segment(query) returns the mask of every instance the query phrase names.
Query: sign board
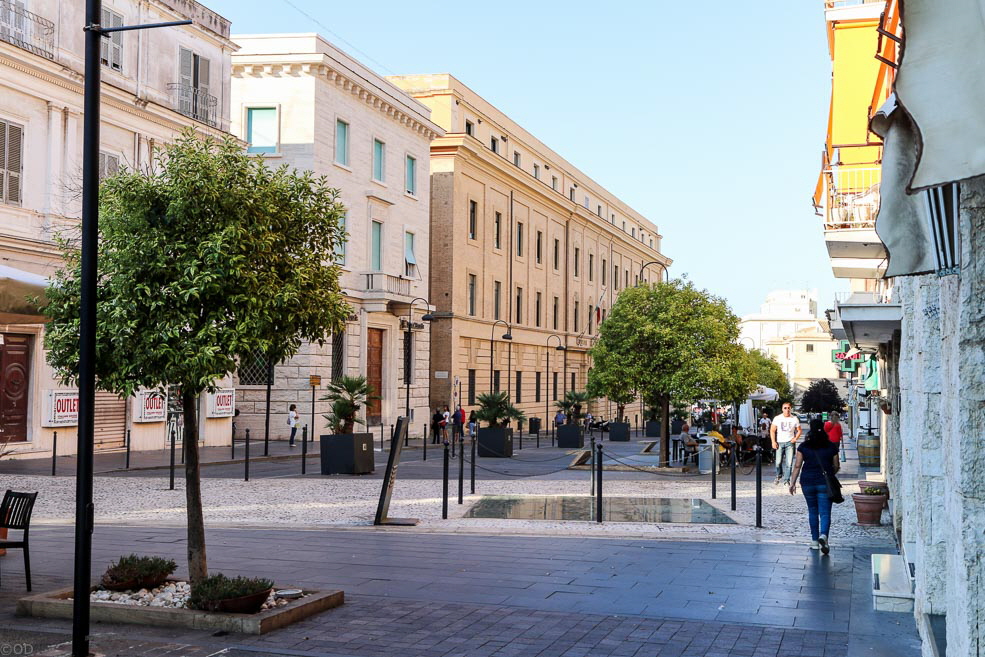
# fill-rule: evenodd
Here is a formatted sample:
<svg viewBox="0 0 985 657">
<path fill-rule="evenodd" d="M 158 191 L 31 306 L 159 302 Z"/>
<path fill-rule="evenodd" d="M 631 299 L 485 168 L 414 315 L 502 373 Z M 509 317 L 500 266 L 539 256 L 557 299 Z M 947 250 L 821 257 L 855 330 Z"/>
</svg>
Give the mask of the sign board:
<svg viewBox="0 0 985 657">
<path fill-rule="evenodd" d="M 208 394 L 208 400 L 206 417 L 210 418 L 229 417 L 233 417 L 235 410 L 235 390 L 231 388 L 226 389 L 220 389 Z"/>
<path fill-rule="evenodd" d="M 418 519 L 410 518 L 388 518 L 388 510 L 396 478 L 402 448 L 408 429 L 409 422 L 408 418 L 401 416 L 397 420 L 391 440 L 388 460 L 375 518 L 374 525 L 386 525 L 413 526 L 418 524 Z"/>
<path fill-rule="evenodd" d="M 143 390 L 137 392 L 133 400 L 133 421 L 136 423 L 161 422 L 167 420 L 167 398 L 162 392 L 155 390 Z"/>
<path fill-rule="evenodd" d="M 309 375 L 309 385 L 315 387 L 321 385 L 321 375 Z"/>
<path fill-rule="evenodd" d="M 449 377 L 449 372 L 447 371 L 435 371 L 434 376 L 437 379 L 448 379 Z"/>
<path fill-rule="evenodd" d="M 42 427 L 78 426 L 79 396 L 78 390 L 45 390 L 43 400 L 43 406 Z"/>
<path fill-rule="evenodd" d="M 847 340 L 842 340 L 836 348 L 832 350 L 832 362 L 838 366 L 839 371 L 855 373 L 859 365 L 863 362 L 864 358 L 863 354 L 857 352 L 849 356 L 850 344 Z"/>
</svg>

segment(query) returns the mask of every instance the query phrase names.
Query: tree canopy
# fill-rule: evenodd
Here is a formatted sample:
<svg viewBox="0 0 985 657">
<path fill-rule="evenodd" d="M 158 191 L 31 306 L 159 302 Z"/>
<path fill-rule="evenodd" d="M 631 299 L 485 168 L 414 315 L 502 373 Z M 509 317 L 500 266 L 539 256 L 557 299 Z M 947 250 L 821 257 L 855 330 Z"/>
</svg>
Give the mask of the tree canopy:
<svg viewBox="0 0 985 657">
<path fill-rule="evenodd" d="M 756 383 L 776 390 L 779 396 L 776 403 L 780 405 L 784 403 L 793 401 L 793 394 L 788 380 L 780 364 L 771 356 L 766 355 L 757 349 L 753 349 L 748 352 L 755 371 Z"/>
<path fill-rule="evenodd" d="M 800 405 L 801 410 L 813 413 L 820 413 L 841 410 L 844 406 L 844 402 L 840 396 L 834 384 L 829 379 L 817 379 L 811 383 L 807 391 L 803 394 Z"/>
</svg>

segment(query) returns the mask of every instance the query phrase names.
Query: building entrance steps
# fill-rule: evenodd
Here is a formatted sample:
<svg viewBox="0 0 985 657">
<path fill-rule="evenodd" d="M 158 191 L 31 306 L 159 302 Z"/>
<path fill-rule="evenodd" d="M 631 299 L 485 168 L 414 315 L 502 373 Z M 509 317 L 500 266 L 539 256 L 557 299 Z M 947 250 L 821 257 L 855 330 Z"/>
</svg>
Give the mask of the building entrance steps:
<svg viewBox="0 0 985 657">
<path fill-rule="evenodd" d="M 910 571 L 903 556 L 890 554 L 871 554 L 873 597 L 873 608 L 878 611 L 907 612 L 913 610 L 913 601 L 914 597 L 912 580 L 910 576 Z"/>
</svg>

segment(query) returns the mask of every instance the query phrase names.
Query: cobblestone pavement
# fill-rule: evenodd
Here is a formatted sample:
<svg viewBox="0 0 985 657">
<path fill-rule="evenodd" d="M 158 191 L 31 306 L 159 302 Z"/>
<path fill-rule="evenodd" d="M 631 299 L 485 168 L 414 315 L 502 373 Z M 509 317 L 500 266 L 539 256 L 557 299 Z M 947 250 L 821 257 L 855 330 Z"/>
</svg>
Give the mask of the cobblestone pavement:
<svg viewBox="0 0 985 657">
<path fill-rule="evenodd" d="M 919 654 L 911 615 L 871 612 L 868 571 L 869 548 L 839 548 L 826 558 L 799 545 L 718 543 L 612 539 L 425 534 L 386 530 L 219 530 L 209 530 L 210 570 L 235 574 L 263 574 L 283 586 L 300 583 L 313 588 L 343 587 L 347 605 L 262 637 L 104 625 L 93 626 L 95 648 L 106 655 L 306 655 L 332 657 L 412 657 L 429 655 L 578 657 L 600 655 L 667 655 L 697 657 L 821 657 L 858 655 L 908 657 Z M 67 622 L 16 618 L 11 614 L 23 582 L 19 558 L 3 557 L 4 578 L 0 596 L 0 645 L 32 640 L 42 654 L 61 655 L 69 627 Z M 121 553 L 162 554 L 179 558 L 184 554 L 182 530 L 171 528 L 100 526 L 95 533 L 94 572 Z M 36 591 L 68 585 L 71 577 L 71 527 L 41 527 L 32 541 Z"/>
</svg>

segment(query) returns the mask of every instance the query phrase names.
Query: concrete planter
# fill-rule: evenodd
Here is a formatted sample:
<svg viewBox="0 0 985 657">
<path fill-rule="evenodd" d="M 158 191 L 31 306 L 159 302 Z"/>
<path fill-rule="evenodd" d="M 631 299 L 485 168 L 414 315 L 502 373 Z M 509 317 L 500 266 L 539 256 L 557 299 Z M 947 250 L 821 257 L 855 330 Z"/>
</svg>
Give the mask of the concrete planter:
<svg viewBox="0 0 985 657">
<path fill-rule="evenodd" d="M 645 437 L 651 438 L 660 437 L 661 435 L 661 422 L 654 420 L 648 420 L 645 424 Z"/>
<path fill-rule="evenodd" d="M 483 427 L 478 430 L 477 451 L 479 457 L 508 458 L 512 457 L 513 453 L 513 429 L 504 427 Z"/>
<path fill-rule="evenodd" d="M 321 474 L 325 475 L 338 474 L 368 474 L 373 472 L 375 468 L 375 460 L 373 448 L 373 438 L 371 433 L 355 433 L 353 434 L 320 435 L 320 446 Z"/>
<path fill-rule="evenodd" d="M 342 605 L 344 601 L 344 591 L 304 591 L 308 595 L 285 606 L 252 614 L 211 612 L 181 608 L 143 607 L 104 602 L 90 602 L 90 614 L 92 622 L 126 623 L 163 627 L 235 632 L 247 634 L 264 634 L 273 630 L 282 628 L 326 610 Z M 71 619 L 73 615 L 72 587 L 22 598 L 17 602 L 16 615 L 29 617 Z"/>
<path fill-rule="evenodd" d="M 557 431 L 557 439 L 556 443 L 559 448 L 584 448 L 584 433 L 581 426 L 573 424 L 566 424 L 559 427 Z"/>
<path fill-rule="evenodd" d="M 609 427 L 609 440 L 619 442 L 630 442 L 630 424 L 626 422 L 610 422 Z"/>
<path fill-rule="evenodd" d="M 883 507 L 886 501 L 887 497 L 882 495 L 870 495 L 857 493 L 852 495 L 857 515 L 857 524 L 861 526 L 880 526 Z"/>
</svg>

